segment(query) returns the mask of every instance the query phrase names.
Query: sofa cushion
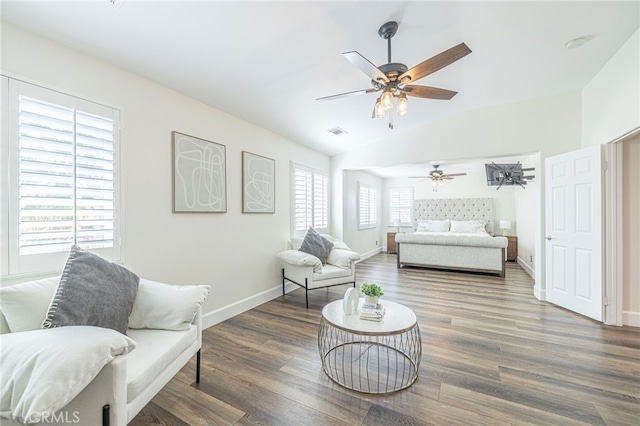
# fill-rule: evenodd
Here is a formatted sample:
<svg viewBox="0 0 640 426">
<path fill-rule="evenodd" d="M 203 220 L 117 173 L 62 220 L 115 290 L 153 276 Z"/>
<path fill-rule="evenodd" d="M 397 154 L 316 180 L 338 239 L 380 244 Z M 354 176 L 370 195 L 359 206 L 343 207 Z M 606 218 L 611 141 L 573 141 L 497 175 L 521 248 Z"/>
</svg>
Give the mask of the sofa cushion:
<svg viewBox="0 0 640 426">
<path fill-rule="evenodd" d="M 144 328 L 172 330 L 188 330 L 196 315 L 197 311 L 205 300 L 210 290 L 210 286 L 202 285 L 185 286 L 179 285 L 169 285 L 140 278 L 138 290 L 129 319 L 129 328 L 139 329 Z"/>
<path fill-rule="evenodd" d="M 128 327 L 128 321 L 137 291 L 139 279 L 137 275 L 123 267 L 74 245 L 71 250 L 46 318 L 42 328 L 50 328 L 77 325 L 87 325 L 114 329 L 124 334 Z"/>
<path fill-rule="evenodd" d="M 16 332 L 35 330 L 41 329 L 49 307 L 59 281 L 60 277 L 53 277 L 0 288 L 0 307 L 11 333 Z"/>
<path fill-rule="evenodd" d="M 317 231 L 310 227 L 307 232 L 299 250 L 317 257 L 324 264 L 326 263 L 330 252 L 333 247 L 333 243 L 318 233 Z"/>
<path fill-rule="evenodd" d="M 197 341 L 197 328 L 194 324 L 186 331 L 154 330 L 129 330 L 128 334 L 137 344 L 137 349 L 127 356 L 127 403 L 131 402 L 154 381 L 157 377 L 162 375 L 165 369 L 183 352 Z"/>
<path fill-rule="evenodd" d="M 84 326 L 73 326 L 46 330 L 42 329 L 18 333 L 8 333 L 0 336 L 0 344 L 2 348 L 0 355 L 0 365 L 2 369 L 0 376 L 0 417 L 14 419 L 24 423 L 37 423 L 42 416 L 49 415 L 60 410 L 76 397 L 98 374 L 103 367 L 118 355 L 127 353 L 135 348 L 136 343 L 130 338 L 110 329 Z"/>
<path fill-rule="evenodd" d="M 351 268 L 340 268 L 333 265 L 328 264 L 323 266 L 321 273 L 314 273 L 314 281 L 319 281 L 331 279 L 335 278 L 348 277 L 351 275 Z"/>
</svg>

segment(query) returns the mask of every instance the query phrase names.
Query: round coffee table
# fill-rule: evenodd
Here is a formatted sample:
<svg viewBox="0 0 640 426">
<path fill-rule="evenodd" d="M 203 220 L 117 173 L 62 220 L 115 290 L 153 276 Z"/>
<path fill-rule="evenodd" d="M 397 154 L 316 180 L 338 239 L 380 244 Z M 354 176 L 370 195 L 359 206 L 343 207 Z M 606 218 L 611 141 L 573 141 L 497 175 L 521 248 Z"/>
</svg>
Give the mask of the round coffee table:
<svg viewBox="0 0 640 426">
<path fill-rule="evenodd" d="M 323 308 L 318 334 L 318 346 L 323 369 L 327 376 L 340 385 L 353 390 L 366 393 L 379 394 L 397 391 L 408 387 L 417 379 L 422 350 L 420 333 L 415 312 L 403 305 L 386 300 L 380 301 L 386 312 L 381 322 L 361 320 L 358 313 L 350 315 L 344 313 L 342 299 L 328 304 Z M 359 307 L 364 302 L 361 297 Z"/>
</svg>

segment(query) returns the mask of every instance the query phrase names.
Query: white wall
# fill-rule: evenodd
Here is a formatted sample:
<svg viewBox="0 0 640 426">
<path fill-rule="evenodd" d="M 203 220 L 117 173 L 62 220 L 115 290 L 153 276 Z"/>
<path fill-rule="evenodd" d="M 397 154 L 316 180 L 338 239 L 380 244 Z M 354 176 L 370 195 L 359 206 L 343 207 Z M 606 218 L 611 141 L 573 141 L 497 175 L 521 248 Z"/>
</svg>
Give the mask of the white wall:
<svg viewBox="0 0 640 426">
<path fill-rule="evenodd" d="M 518 256 L 517 261 L 526 272 L 533 277 L 535 277 L 535 265 L 537 261 L 536 248 L 536 225 L 539 221 L 537 215 L 539 212 L 538 206 L 541 195 L 540 180 L 539 172 L 540 168 L 539 154 L 537 154 L 521 160 L 528 167 L 534 167 L 536 177 L 533 181 L 529 181 L 526 190 L 516 191 L 514 199 L 516 224 L 518 224 Z"/>
<path fill-rule="evenodd" d="M 608 143 L 640 126 L 640 30 L 638 30 L 619 50 L 582 91 L 582 147 Z"/>
<path fill-rule="evenodd" d="M 386 228 L 383 219 L 383 197 L 382 180 L 378 177 L 366 172 L 344 170 L 343 191 L 347 200 L 344 204 L 343 220 L 346 225 L 344 236 L 345 240 L 351 249 L 366 256 L 377 252 L 383 244 L 382 235 L 382 229 Z M 358 229 L 358 182 L 366 184 L 378 191 L 378 223 L 375 228 L 365 229 Z"/>
<path fill-rule="evenodd" d="M 623 242 L 623 272 L 622 276 L 623 282 L 623 324 L 640 327 L 640 221 L 637 216 L 640 211 L 640 136 L 623 142 L 623 186 L 622 190 L 623 210 L 622 220 Z"/>
<path fill-rule="evenodd" d="M 441 159 L 451 161 L 480 158 L 529 155 L 539 152 L 540 162 L 536 167 L 536 179 L 539 185 L 544 186 L 543 158 L 580 148 L 581 144 L 580 132 L 581 126 L 581 98 L 578 92 L 536 100 L 476 110 L 467 111 L 401 134 L 391 136 L 383 141 L 368 146 L 366 150 L 345 153 L 332 158 L 332 182 L 334 188 L 342 187 L 342 169 L 359 169 L 409 163 L 433 161 Z M 535 244 L 535 265 L 536 287 L 534 291 L 537 296 L 544 299 L 544 285 L 543 281 L 544 255 L 541 245 L 544 227 L 544 200 L 539 191 L 534 213 L 535 221 L 532 240 Z M 336 190 L 332 195 L 332 234 L 341 236 L 348 231 L 342 216 L 342 208 L 346 198 Z M 518 220 L 518 232 L 522 231 L 521 222 L 526 219 Z"/>
<path fill-rule="evenodd" d="M 320 169 L 330 170 L 330 161 L 328 157 L 143 78 L 3 23 L 2 28 L 2 69 L 4 73 L 121 109 L 122 185 L 124 212 L 124 264 L 141 276 L 158 281 L 181 284 L 207 283 L 213 287 L 204 309 L 206 313 L 272 289 L 277 295 L 280 287 L 280 272 L 276 257 L 277 252 L 286 248 L 290 226 L 290 164 L 291 160 Z M 224 214 L 172 214 L 171 130 L 178 131 L 226 145 L 227 155 L 227 198 L 228 212 Z M 241 153 L 244 149 L 276 160 L 276 214 L 241 214 Z"/>
<path fill-rule="evenodd" d="M 584 88 L 582 94 L 582 147 L 609 143 L 640 128 L 640 29 L 630 38 Z M 638 144 L 636 138 L 636 142 L 625 141 L 623 148 L 623 231 L 625 235 L 623 243 L 623 274 L 622 295 L 623 324 L 640 326 L 640 275 L 638 263 L 640 252 L 638 245 L 640 238 L 640 220 L 637 214 L 640 208 L 638 190 L 640 183 L 638 172 Z"/>
</svg>

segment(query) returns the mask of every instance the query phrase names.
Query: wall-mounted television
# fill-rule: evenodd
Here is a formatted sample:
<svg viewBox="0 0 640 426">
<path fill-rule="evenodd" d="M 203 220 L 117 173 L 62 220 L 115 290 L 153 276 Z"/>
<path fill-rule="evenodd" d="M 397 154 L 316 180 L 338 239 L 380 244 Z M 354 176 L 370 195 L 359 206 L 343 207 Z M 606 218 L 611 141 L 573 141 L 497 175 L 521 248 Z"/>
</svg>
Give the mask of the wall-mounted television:
<svg viewBox="0 0 640 426">
<path fill-rule="evenodd" d="M 500 187 L 504 185 L 518 185 L 523 187 L 527 184 L 527 180 L 534 179 L 533 175 L 526 176 L 524 172 L 535 170 L 532 168 L 525 168 L 519 163 L 501 164 L 491 163 L 485 164 L 486 177 L 488 186 L 496 186 Z"/>
</svg>

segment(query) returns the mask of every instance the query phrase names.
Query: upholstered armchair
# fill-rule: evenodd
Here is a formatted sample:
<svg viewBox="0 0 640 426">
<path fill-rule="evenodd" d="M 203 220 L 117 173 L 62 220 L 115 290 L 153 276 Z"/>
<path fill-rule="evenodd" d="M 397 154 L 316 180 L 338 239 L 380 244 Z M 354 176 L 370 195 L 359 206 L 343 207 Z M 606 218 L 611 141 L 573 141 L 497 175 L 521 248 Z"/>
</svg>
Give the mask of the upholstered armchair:
<svg viewBox="0 0 640 426">
<path fill-rule="evenodd" d="M 305 289 L 305 297 L 306 305 L 308 309 L 308 291 L 315 289 L 347 284 L 352 284 L 355 288 L 355 262 L 360 259 L 360 255 L 354 252 L 343 242 L 329 235 L 324 234 L 321 236 L 333 244 L 324 263 L 316 256 L 300 250 L 303 243 L 303 238 L 291 238 L 292 249 L 279 252 L 278 257 L 282 263 L 282 277 L 283 295 L 285 295 L 285 282 L 289 281 Z"/>
</svg>

